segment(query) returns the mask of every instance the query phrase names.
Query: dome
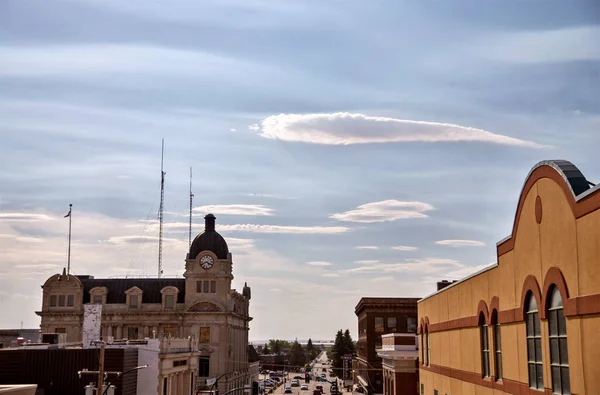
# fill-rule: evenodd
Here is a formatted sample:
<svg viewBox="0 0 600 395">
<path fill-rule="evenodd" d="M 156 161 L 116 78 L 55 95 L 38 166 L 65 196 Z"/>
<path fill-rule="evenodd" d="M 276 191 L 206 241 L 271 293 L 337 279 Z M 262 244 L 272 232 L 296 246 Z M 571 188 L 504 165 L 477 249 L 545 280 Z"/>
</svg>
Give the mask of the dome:
<svg viewBox="0 0 600 395">
<path fill-rule="evenodd" d="M 228 246 L 225 240 L 215 229 L 215 223 L 216 217 L 212 214 L 205 215 L 205 230 L 194 239 L 190 248 L 188 259 L 195 259 L 200 252 L 207 250 L 213 252 L 217 257 L 219 259 L 227 259 L 229 251 Z"/>
</svg>

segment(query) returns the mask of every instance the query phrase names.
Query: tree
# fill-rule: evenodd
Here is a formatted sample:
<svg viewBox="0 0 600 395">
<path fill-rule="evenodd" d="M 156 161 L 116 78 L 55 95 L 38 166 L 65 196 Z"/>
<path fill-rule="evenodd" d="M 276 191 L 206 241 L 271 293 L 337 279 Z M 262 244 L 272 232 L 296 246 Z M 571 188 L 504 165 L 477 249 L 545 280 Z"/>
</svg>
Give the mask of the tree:
<svg viewBox="0 0 600 395">
<path fill-rule="evenodd" d="M 289 362 L 291 366 L 303 366 L 306 362 L 306 356 L 304 352 L 304 350 L 301 344 L 299 344 L 297 340 L 295 340 L 291 347 L 290 353 Z"/>
<path fill-rule="evenodd" d="M 344 332 L 340 329 L 336 334 L 334 345 L 328 351 L 327 355 L 332 361 L 332 369 L 334 373 L 339 377 L 341 377 L 343 372 L 343 361 L 342 357 L 348 354 L 353 355 L 354 354 L 355 346 L 348 329 Z"/>
<path fill-rule="evenodd" d="M 308 352 L 308 357 L 310 360 L 314 360 L 318 355 L 319 353 L 312 343 L 312 339 L 310 337 L 309 339 L 306 348 L 307 354 Z"/>
<path fill-rule="evenodd" d="M 265 345 L 262 350 L 262 354 L 266 355 L 271 353 L 271 350 L 269 349 L 268 344 L 265 344 Z"/>
<path fill-rule="evenodd" d="M 268 345 L 273 353 L 280 355 L 284 348 L 290 348 L 290 344 L 289 342 L 285 340 L 275 339 L 270 339 Z"/>
</svg>

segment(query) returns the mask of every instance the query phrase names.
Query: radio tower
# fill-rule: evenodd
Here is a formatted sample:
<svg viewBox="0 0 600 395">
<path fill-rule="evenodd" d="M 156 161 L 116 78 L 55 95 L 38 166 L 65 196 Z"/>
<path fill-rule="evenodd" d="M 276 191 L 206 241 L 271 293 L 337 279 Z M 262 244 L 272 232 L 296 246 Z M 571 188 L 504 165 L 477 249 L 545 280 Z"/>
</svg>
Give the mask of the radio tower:
<svg viewBox="0 0 600 395">
<path fill-rule="evenodd" d="M 162 139 L 161 162 L 161 196 L 159 210 L 159 235 L 158 268 L 158 278 L 160 278 L 163 272 L 162 267 L 162 250 L 163 228 L 163 222 L 164 200 L 164 188 L 165 174 L 167 174 L 163 171 L 164 153 L 164 139 Z"/>
<path fill-rule="evenodd" d="M 190 167 L 190 184 L 189 195 L 190 199 L 189 216 L 189 246 L 191 249 L 192 235 L 192 217 L 193 201 L 192 184 L 192 167 Z"/>
</svg>

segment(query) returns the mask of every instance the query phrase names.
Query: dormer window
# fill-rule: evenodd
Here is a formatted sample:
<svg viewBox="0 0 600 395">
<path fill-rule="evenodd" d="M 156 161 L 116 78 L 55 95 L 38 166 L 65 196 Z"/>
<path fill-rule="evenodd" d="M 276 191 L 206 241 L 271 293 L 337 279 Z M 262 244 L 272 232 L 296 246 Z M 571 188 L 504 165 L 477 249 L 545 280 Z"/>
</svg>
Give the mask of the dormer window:
<svg viewBox="0 0 600 395">
<path fill-rule="evenodd" d="M 177 296 L 179 292 L 178 288 L 172 286 L 168 286 L 161 289 L 162 299 L 162 306 L 164 310 L 175 310 L 177 301 Z"/>
<path fill-rule="evenodd" d="M 105 304 L 108 292 L 107 288 L 105 287 L 94 287 L 89 291 L 90 295 L 90 302 L 94 304 Z"/>
<path fill-rule="evenodd" d="M 138 309 L 141 307 L 142 301 L 142 297 L 143 291 L 139 288 L 135 286 L 125 291 L 126 295 L 126 302 L 129 309 Z"/>
</svg>

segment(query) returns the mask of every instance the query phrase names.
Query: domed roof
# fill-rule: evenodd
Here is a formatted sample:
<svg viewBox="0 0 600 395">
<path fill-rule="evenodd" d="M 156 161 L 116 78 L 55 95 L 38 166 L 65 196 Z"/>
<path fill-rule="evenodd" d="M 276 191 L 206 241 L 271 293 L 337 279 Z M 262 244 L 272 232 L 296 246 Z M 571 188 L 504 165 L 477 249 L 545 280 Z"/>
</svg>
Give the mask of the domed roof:
<svg viewBox="0 0 600 395">
<path fill-rule="evenodd" d="M 205 215 L 205 231 L 195 237 L 190 248 L 188 259 L 195 259 L 200 252 L 207 250 L 212 252 L 216 255 L 218 259 L 227 259 L 228 253 L 229 253 L 228 246 L 225 240 L 215 229 L 215 223 L 216 217 L 212 214 Z"/>
</svg>

